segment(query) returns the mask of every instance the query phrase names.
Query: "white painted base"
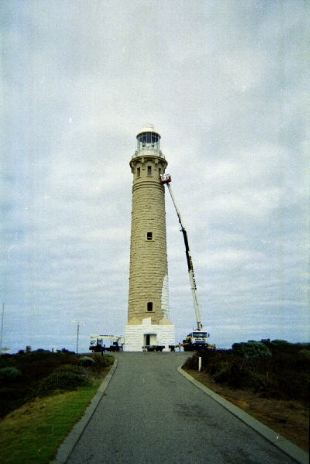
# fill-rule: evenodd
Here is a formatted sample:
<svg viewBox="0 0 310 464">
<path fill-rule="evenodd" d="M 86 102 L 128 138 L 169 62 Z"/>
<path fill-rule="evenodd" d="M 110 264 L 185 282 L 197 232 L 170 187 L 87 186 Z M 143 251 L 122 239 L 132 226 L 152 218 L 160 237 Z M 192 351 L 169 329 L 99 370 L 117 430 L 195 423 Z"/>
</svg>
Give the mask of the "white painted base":
<svg viewBox="0 0 310 464">
<path fill-rule="evenodd" d="M 164 345 L 165 347 L 163 351 L 169 351 L 169 345 L 175 345 L 175 327 L 173 324 L 161 325 L 152 325 L 151 318 L 143 319 L 142 324 L 137 325 L 133 325 L 127 324 L 125 327 L 125 340 L 124 351 L 142 351 L 142 347 L 146 345 L 148 340 L 150 345 Z"/>
</svg>

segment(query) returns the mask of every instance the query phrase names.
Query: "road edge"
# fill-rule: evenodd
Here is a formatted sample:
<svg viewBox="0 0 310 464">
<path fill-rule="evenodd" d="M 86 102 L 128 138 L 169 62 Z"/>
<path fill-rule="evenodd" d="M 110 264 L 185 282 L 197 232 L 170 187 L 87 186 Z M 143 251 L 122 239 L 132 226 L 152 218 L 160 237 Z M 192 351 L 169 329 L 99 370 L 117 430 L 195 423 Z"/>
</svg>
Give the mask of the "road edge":
<svg viewBox="0 0 310 464">
<path fill-rule="evenodd" d="M 58 449 L 56 457 L 50 464 L 65 464 L 76 445 L 89 422 L 94 413 L 112 378 L 116 369 L 118 364 L 118 360 L 114 357 L 114 363 L 111 369 L 104 379 L 93 398 L 92 399 L 90 404 L 85 411 L 84 415 L 75 425 L 69 434 L 65 439 Z"/>
<path fill-rule="evenodd" d="M 309 464 L 309 454 L 274 431 L 257 420 L 241 409 L 207 387 L 192 377 L 192 376 L 182 369 L 182 366 L 177 368 L 178 372 L 197 387 L 206 393 L 210 397 L 257 432 L 262 436 L 300 464 Z"/>
</svg>

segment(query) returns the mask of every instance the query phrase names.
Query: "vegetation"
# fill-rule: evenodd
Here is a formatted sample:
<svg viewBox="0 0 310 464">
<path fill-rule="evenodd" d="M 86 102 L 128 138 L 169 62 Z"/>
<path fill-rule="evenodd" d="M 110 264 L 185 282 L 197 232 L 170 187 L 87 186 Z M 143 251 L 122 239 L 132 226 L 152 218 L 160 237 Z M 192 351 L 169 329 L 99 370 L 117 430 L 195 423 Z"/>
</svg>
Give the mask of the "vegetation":
<svg viewBox="0 0 310 464">
<path fill-rule="evenodd" d="M 99 385 L 99 380 L 91 385 L 77 390 L 64 393 L 43 398 L 38 398 L 30 402 L 25 404 L 5 417 L 0 423 L 0 460 L 2 464 L 14 464 L 18 463 L 29 464 L 47 464 L 54 459 L 58 448 L 75 424 L 81 417 L 97 390 Z"/>
<path fill-rule="evenodd" d="M 234 389 L 249 390 L 264 398 L 272 398 L 286 400 L 297 400 L 309 406 L 310 368 L 310 344 L 293 344 L 280 340 L 261 340 L 260 342 L 252 341 L 245 343 L 235 343 L 230 350 L 210 350 L 197 353 L 188 360 L 185 367 L 197 370 L 198 366 L 198 357 L 202 357 L 202 370 L 208 373 L 216 383 L 224 384 Z"/>
<path fill-rule="evenodd" d="M 291 344 L 282 340 L 261 340 L 260 342 L 252 341 L 245 343 L 235 343 L 230 350 L 221 350 L 196 353 L 183 367 L 194 377 L 203 384 L 242 409 L 263 423 L 307 452 L 309 452 L 309 394 L 310 372 L 310 344 Z M 198 373 L 198 357 L 202 357 L 202 371 Z"/>
<path fill-rule="evenodd" d="M 110 356 L 101 356 L 97 355 L 85 356 L 81 356 L 63 349 L 61 352 L 53 352 L 42 350 L 38 350 L 33 352 L 20 352 L 16 355 L 9 355 L 7 354 L 0 356 L 0 418 L 1 418 L 28 402 L 33 400 L 38 397 L 44 397 L 58 393 L 75 390 L 91 384 L 100 377 L 102 370 L 113 363 L 113 358 Z"/>
<path fill-rule="evenodd" d="M 21 377 L 21 372 L 17 369 L 14 367 L 5 367 L 1 369 L 0 370 L 0 379 L 4 380 L 6 379 L 15 380 Z"/>
<path fill-rule="evenodd" d="M 94 359 L 88 356 L 84 356 L 79 359 L 79 365 L 84 366 L 91 366 L 95 364 L 95 363 Z"/>
<path fill-rule="evenodd" d="M 28 350 L 14 355 L 0 355 L 0 419 L 0 461 L 4 464 L 14 464 L 19 461 L 28 464 L 48 464 L 55 456 L 56 450 L 75 424 L 80 418 L 96 392 L 101 381 L 107 370 L 113 363 L 113 357 L 96 355 L 86 356 L 80 356 L 66 350 L 53 353 L 49 351 L 39 350 L 32 352 Z"/>
</svg>

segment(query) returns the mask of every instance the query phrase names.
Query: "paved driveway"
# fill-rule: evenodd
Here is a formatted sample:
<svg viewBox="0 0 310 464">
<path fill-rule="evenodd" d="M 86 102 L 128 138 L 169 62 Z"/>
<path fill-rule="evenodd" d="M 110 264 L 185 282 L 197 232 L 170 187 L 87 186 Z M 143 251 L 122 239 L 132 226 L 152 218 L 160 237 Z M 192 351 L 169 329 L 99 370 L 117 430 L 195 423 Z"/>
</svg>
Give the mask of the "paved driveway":
<svg viewBox="0 0 310 464">
<path fill-rule="evenodd" d="M 275 463 L 288 464 L 295 462 L 280 450 L 270 443 L 177 372 L 176 368 L 182 364 L 188 355 L 183 353 L 139 353 L 117 353 L 118 366 L 112 379 L 93 416 L 68 460 L 68 464 L 111 464 L 132 463 L 177 464 L 182 463 L 191 464 L 216 464 L 220 463 L 239 464 L 271 464 Z"/>
</svg>

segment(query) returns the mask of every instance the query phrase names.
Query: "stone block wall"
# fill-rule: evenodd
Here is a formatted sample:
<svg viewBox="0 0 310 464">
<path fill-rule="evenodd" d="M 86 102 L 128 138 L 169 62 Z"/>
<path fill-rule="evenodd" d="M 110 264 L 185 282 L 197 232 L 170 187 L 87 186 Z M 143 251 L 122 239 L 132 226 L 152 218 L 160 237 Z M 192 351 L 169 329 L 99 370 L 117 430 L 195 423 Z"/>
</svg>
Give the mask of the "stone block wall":
<svg viewBox="0 0 310 464">
<path fill-rule="evenodd" d="M 154 324 L 158 324 L 163 317 L 169 318 L 168 268 L 167 259 L 166 228 L 165 203 L 165 194 L 164 187 L 159 178 L 159 172 L 163 172 L 167 164 L 163 157 L 147 156 L 135 158 L 130 162 L 134 177 L 132 196 L 131 248 L 130 253 L 130 272 L 129 293 L 128 322 L 134 318 L 142 319 L 150 315 Z M 152 302 L 152 309 L 147 305 Z"/>
</svg>

